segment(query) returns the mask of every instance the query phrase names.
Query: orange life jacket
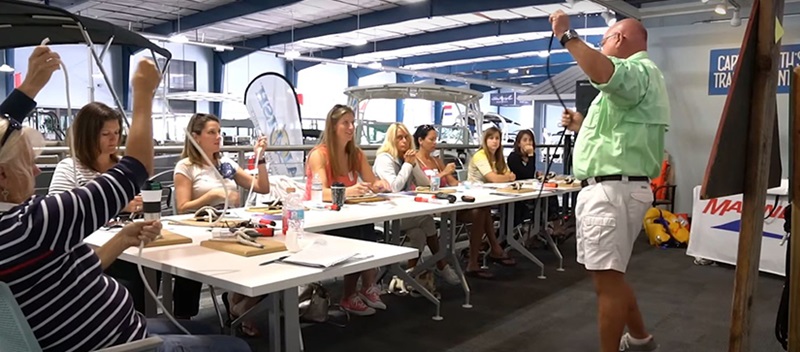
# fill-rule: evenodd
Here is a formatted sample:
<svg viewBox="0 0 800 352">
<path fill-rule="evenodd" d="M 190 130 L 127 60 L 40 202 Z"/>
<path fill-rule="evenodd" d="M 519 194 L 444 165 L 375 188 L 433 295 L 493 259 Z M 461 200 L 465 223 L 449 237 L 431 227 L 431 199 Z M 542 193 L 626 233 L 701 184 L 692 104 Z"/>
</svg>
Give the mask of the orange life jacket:
<svg viewBox="0 0 800 352">
<path fill-rule="evenodd" d="M 668 159 L 664 159 L 662 163 L 662 167 L 659 176 L 651 181 L 651 187 L 655 194 L 655 198 L 661 200 L 666 199 L 667 194 L 667 190 L 665 186 L 667 185 L 667 179 L 669 174 L 670 166 Z"/>
</svg>

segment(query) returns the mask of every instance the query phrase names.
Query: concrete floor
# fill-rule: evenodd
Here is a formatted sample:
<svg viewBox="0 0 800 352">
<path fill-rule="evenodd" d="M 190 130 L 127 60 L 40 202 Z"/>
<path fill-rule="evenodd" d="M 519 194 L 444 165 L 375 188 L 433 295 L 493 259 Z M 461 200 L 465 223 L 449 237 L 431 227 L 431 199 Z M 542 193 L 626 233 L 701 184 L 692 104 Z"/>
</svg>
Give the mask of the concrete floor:
<svg viewBox="0 0 800 352">
<path fill-rule="evenodd" d="M 591 282 L 583 270 L 575 261 L 574 241 L 569 241 L 561 247 L 565 257 L 565 272 L 556 272 L 556 258 L 549 251 L 539 250 L 534 252 L 547 266 L 547 280 L 538 279 L 536 266 L 517 255 L 520 264 L 514 268 L 492 267 L 498 277 L 495 281 L 471 280 L 473 309 L 462 309 L 463 293 L 459 287 L 442 287 L 443 305 L 442 309 L 443 321 L 432 321 L 433 306 L 422 298 L 383 296 L 389 309 L 370 317 L 355 317 L 343 328 L 327 325 L 310 325 L 303 329 L 306 352 L 364 351 L 475 351 L 546 351 L 550 352 L 597 351 L 597 329 L 595 300 Z M 660 249 L 649 247 L 643 236 L 637 245 L 629 269 L 628 278 L 636 290 L 646 323 L 661 345 L 660 351 L 703 352 L 726 351 L 727 347 L 734 269 L 728 266 L 699 266 L 681 249 Z M 752 352 L 774 352 L 783 351 L 773 335 L 775 318 L 782 287 L 782 278 L 762 273 L 759 279 L 753 309 Z M 205 297 L 199 319 L 215 324 L 216 318 L 209 299 Z M 266 337 L 247 339 L 256 351 L 267 351 Z M 339 289 L 334 286 L 330 290 L 337 300 Z"/>
</svg>

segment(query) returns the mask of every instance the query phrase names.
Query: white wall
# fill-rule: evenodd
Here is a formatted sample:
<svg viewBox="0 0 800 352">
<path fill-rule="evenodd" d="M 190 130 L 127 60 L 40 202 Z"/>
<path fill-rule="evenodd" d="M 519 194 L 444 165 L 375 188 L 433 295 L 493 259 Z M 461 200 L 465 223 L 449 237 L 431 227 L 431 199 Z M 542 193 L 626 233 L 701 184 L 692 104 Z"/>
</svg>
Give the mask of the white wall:
<svg viewBox="0 0 800 352">
<path fill-rule="evenodd" d="M 368 102 L 363 119 L 368 120 L 392 123 L 396 121 L 396 100 L 392 99 L 373 99 Z M 359 78 L 359 86 L 365 86 L 387 84 L 392 84 L 396 83 L 396 74 L 393 72 L 381 72 Z"/>
<path fill-rule="evenodd" d="M 172 53 L 172 59 L 178 60 L 193 61 L 196 63 L 195 69 L 196 71 L 195 83 L 197 92 L 210 92 L 210 81 L 212 66 L 213 53 L 211 49 L 197 46 L 172 43 L 160 44 Z M 188 123 L 190 117 L 185 116 L 183 117 L 162 119 L 158 118 L 154 119 L 154 138 L 161 140 L 168 136 L 174 140 L 182 140 L 185 133 L 183 131 Z M 141 58 L 146 57 L 151 57 L 151 52 L 148 50 L 142 50 L 132 56 L 130 61 L 131 65 L 130 72 L 131 78 L 135 73 L 136 68 Z M 196 108 L 197 113 L 206 113 L 210 112 L 210 103 L 205 101 L 198 101 Z M 152 108 L 154 112 L 163 111 L 163 103 L 158 94 Z"/>
<path fill-rule="evenodd" d="M 520 124 L 524 128 L 532 128 L 534 123 L 534 118 L 533 105 L 525 105 L 527 106 L 515 107 L 499 107 L 499 114 L 512 120 Z"/>
<path fill-rule="evenodd" d="M 223 81 L 223 92 L 231 94 L 238 97 L 243 98 L 246 89 L 250 82 L 262 73 L 273 72 L 284 75 L 284 60 L 277 57 L 273 54 L 261 52 L 254 53 L 233 61 L 224 66 Z M 228 119 L 244 119 L 248 118 L 248 113 L 246 107 L 242 104 L 234 102 L 223 102 L 221 109 L 221 118 Z"/>
<path fill-rule="evenodd" d="M 490 104 L 490 94 L 498 92 L 500 90 L 495 90 L 491 91 L 483 92 L 483 96 L 481 100 L 479 101 L 481 110 L 483 113 L 490 112 L 498 113 L 499 110 L 498 107 L 494 106 Z"/>
<path fill-rule="evenodd" d="M 297 80 L 298 92 L 303 95 L 303 103 L 301 106 L 301 111 L 303 119 L 320 119 L 324 121 L 330 109 L 337 104 L 347 104 L 347 99 L 343 92 L 348 86 L 348 73 L 347 66 L 343 65 L 325 64 L 320 64 L 299 71 Z"/>
<path fill-rule="evenodd" d="M 676 205 L 676 212 L 691 213 L 692 199 L 692 191 L 695 186 L 701 184 L 726 98 L 725 95 L 708 95 L 710 49 L 740 48 L 746 21 L 739 27 L 731 27 L 728 23 L 700 24 L 687 26 L 650 28 L 649 33 L 650 56 L 659 66 L 664 73 L 670 98 L 672 117 L 671 125 L 666 136 L 666 150 L 671 153 L 677 186 Z M 788 166 L 788 94 L 778 94 L 779 133 L 784 177 L 786 177 Z M 800 23 L 787 17 L 782 45 L 800 44 Z"/>
<path fill-rule="evenodd" d="M 432 124 L 434 118 L 433 113 L 434 105 L 434 101 L 415 99 L 404 99 L 403 102 L 404 106 L 403 117 L 403 122 L 407 127 L 413 131 L 414 128 L 420 125 L 428 124 Z"/>
<path fill-rule="evenodd" d="M 95 85 L 94 100 L 116 107 L 115 103 L 108 87 L 102 78 L 93 78 L 89 66 L 90 58 L 89 49 L 84 45 L 53 45 L 51 49 L 59 54 L 65 66 L 69 81 L 70 102 L 73 109 L 73 115 L 82 107 L 91 101 L 89 90 L 90 85 Z M 36 98 L 39 107 L 54 108 L 67 108 L 65 77 L 63 71 L 57 71 Z M 16 48 L 13 66 L 17 72 L 22 73 L 22 79 L 24 80 L 28 67 L 28 60 L 34 48 L 30 47 Z M 113 84 L 115 73 L 112 69 L 113 56 L 111 51 L 103 58 L 103 66 Z M 102 51 L 102 46 L 95 46 L 98 54 Z M 94 72 L 100 72 L 94 65 Z M 13 75 L 8 75 L 9 79 L 13 79 Z"/>
</svg>

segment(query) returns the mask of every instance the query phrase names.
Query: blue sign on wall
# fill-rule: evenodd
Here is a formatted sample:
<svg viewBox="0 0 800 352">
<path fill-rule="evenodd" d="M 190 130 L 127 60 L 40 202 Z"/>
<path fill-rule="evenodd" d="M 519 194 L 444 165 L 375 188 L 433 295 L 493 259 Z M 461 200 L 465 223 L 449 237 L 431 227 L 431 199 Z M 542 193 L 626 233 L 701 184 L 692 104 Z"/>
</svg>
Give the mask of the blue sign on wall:
<svg viewBox="0 0 800 352">
<path fill-rule="evenodd" d="M 710 51 L 709 82 L 708 95 L 726 95 L 733 78 L 735 66 L 738 60 L 739 48 L 734 49 L 718 49 Z M 781 46 L 779 62 L 780 68 L 778 75 L 778 84 L 777 93 L 782 94 L 789 93 L 789 89 L 791 73 L 791 69 L 800 64 L 800 44 Z"/>
</svg>

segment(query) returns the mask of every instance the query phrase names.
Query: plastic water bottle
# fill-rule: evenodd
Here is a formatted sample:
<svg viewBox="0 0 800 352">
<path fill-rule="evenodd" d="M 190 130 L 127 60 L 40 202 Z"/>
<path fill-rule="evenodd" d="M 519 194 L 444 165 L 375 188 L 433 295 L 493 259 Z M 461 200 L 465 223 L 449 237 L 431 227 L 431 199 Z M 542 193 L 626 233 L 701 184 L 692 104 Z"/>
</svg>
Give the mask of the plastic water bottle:
<svg viewBox="0 0 800 352">
<path fill-rule="evenodd" d="M 314 173 L 311 185 L 311 195 L 310 200 L 312 203 L 319 204 L 323 202 L 323 186 L 318 174 Z"/>
<path fill-rule="evenodd" d="M 289 252 L 297 252 L 301 249 L 299 244 L 304 232 L 304 208 L 300 194 L 296 193 L 294 188 L 287 188 L 287 195 L 283 201 L 283 206 L 282 227 L 283 233 L 286 237 L 285 244 Z"/>
</svg>

